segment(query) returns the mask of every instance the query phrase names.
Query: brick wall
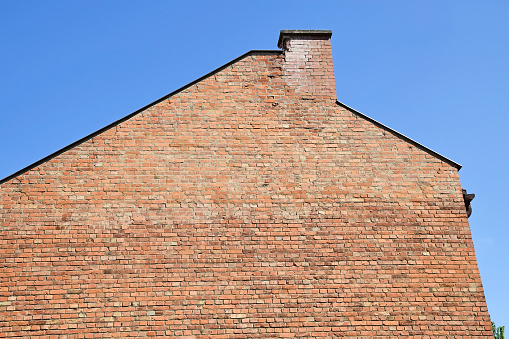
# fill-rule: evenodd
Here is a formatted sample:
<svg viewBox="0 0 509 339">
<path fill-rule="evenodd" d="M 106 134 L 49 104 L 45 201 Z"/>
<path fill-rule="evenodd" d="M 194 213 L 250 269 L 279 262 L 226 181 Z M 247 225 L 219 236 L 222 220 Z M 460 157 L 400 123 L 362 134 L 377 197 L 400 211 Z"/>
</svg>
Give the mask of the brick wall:
<svg viewBox="0 0 509 339">
<path fill-rule="evenodd" d="M 137 337 L 238 338 L 303 337 L 490 337 L 491 328 L 463 201 L 457 169 L 333 102 L 333 89 L 317 92 L 334 81 L 329 51 L 324 49 L 325 73 L 312 52 L 302 68 L 305 88 L 295 81 L 293 63 L 302 61 L 297 55 L 274 53 L 251 53 L 236 62 L 120 124 L 0 185 L 0 337 L 82 338 Z M 300 45 L 315 45 L 315 34 L 309 41 Z M 330 46 L 326 35 L 319 44 Z"/>
</svg>

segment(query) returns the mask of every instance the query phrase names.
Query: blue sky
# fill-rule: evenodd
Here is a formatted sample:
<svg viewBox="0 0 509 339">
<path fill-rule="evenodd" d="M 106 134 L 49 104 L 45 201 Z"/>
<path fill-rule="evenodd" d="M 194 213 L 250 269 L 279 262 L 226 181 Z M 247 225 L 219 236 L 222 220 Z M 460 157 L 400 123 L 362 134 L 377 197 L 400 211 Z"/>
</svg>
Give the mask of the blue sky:
<svg viewBox="0 0 509 339">
<path fill-rule="evenodd" d="M 507 175 L 508 157 L 507 127 L 509 116 L 509 1 L 367 1 L 168 1 L 1 1 L 0 7 L 0 179 L 34 162 L 167 94 L 252 49 L 275 49 L 280 29 L 329 29 L 333 31 L 332 42 L 338 100 L 402 133 L 441 154 L 463 165 L 460 176 L 463 187 L 476 194 L 470 224 L 490 314 L 497 325 L 509 325 L 509 258 L 507 210 L 509 184 Z"/>
</svg>

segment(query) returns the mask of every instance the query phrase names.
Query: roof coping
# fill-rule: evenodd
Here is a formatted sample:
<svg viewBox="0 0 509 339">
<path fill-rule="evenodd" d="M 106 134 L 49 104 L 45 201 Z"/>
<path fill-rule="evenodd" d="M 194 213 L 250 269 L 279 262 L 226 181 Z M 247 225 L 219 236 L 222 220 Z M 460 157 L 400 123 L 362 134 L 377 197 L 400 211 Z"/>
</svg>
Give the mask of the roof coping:
<svg viewBox="0 0 509 339">
<path fill-rule="evenodd" d="M 323 36 L 324 38 L 325 39 L 329 39 L 332 35 L 332 31 L 330 30 L 281 30 L 280 33 L 277 46 L 279 47 L 277 48 L 282 48 L 284 39 L 293 36 L 316 36 L 314 37 Z"/>
<path fill-rule="evenodd" d="M 410 138 L 379 122 L 360 112 L 354 109 L 339 101 L 336 101 L 336 104 L 348 110 L 354 114 L 366 120 L 396 136 L 404 140 L 425 152 L 456 168 L 459 171 L 463 166 L 421 144 Z"/>
</svg>

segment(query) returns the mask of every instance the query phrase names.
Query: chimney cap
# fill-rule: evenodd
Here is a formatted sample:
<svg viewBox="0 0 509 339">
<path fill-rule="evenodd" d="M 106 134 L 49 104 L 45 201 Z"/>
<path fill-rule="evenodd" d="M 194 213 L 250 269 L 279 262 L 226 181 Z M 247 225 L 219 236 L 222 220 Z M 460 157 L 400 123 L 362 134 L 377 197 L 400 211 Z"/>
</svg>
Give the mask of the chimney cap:
<svg viewBox="0 0 509 339">
<path fill-rule="evenodd" d="M 283 43 L 285 39 L 291 36 L 322 36 L 327 39 L 331 37 L 332 35 L 332 31 L 330 30 L 282 30 L 281 29 L 280 34 L 278 41 L 278 48 L 283 48 Z"/>
</svg>

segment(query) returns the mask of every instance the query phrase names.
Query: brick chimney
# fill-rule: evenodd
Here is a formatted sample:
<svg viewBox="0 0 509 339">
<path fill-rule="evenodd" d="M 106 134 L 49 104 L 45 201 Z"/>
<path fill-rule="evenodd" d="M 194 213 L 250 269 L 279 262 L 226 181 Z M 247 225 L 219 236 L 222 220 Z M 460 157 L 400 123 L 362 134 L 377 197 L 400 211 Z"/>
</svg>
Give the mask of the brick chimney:
<svg viewBox="0 0 509 339">
<path fill-rule="evenodd" d="M 316 99 L 331 100 L 336 100 L 336 92 L 330 39 L 332 35 L 332 31 L 328 30 L 281 30 L 278 42 L 278 47 L 284 50 L 285 55 L 285 59 L 283 67 L 288 85 L 294 87 L 296 92 L 304 94 L 305 97 L 311 97 Z"/>
</svg>

